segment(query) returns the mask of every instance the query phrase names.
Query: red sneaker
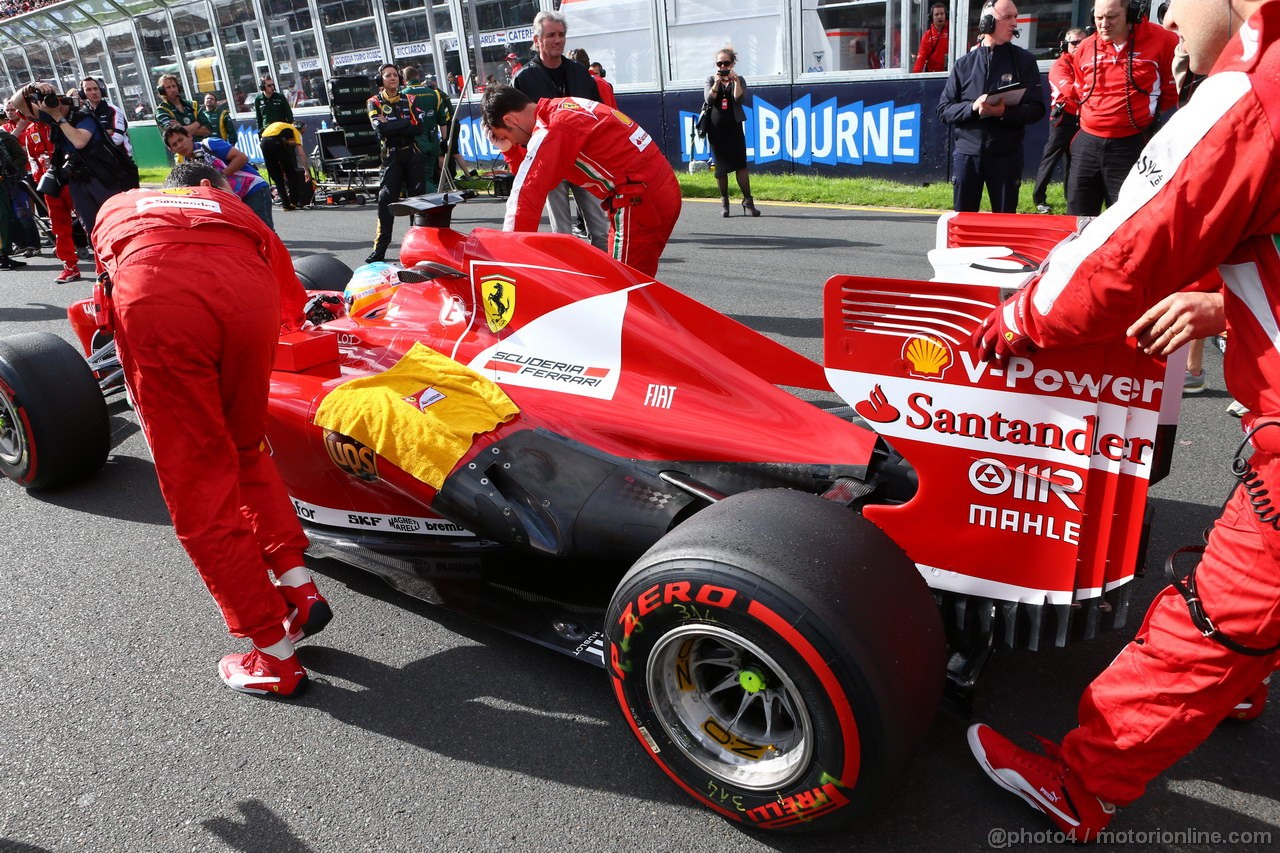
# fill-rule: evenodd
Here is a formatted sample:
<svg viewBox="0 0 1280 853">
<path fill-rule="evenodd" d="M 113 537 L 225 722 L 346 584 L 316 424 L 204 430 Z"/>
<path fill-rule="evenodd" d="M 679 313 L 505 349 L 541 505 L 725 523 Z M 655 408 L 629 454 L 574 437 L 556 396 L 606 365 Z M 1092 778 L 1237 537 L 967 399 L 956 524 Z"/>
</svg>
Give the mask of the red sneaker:
<svg viewBox="0 0 1280 853">
<path fill-rule="evenodd" d="M 67 283 L 82 280 L 82 275 L 77 266 L 71 266 L 69 265 L 64 267 L 63 271 L 55 280 L 56 283 Z"/>
<path fill-rule="evenodd" d="M 1056 744 L 1040 738 L 1047 754 L 1041 755 L 1019 747 L 986 725 L 979 724 L 969 727 L 968 739 L 971 750 L 982 768 L 993 781 L 1020 797 L 1035 809 L 1043 813 L 1073 841 L 1084 842 L 1096 839 L 1098 833 L 1108 825 L 1116 809 L 1087 791 L 1061 758 Z"/>
<path fill-rule="evenodd" d="M 290 609 L 284 623 L 286 638 L 293 644 L 318 633 L 331 621 L 333 614 L 327 601 L 319 592 L 313 581 L 296 587 L 277 584 L 277 588 Z"/>
<path fill-rule="evenodd" d="M 219 665 L 219 675 L 223 682 L 232 689 L 240 692 L 259 695 L 285 697 L 295 695 L 305 689 L 309 678 L 294 654 L 282 661 L 255 648 L 246 654 L 234 654 L 223 657 Z"/>
</svg>

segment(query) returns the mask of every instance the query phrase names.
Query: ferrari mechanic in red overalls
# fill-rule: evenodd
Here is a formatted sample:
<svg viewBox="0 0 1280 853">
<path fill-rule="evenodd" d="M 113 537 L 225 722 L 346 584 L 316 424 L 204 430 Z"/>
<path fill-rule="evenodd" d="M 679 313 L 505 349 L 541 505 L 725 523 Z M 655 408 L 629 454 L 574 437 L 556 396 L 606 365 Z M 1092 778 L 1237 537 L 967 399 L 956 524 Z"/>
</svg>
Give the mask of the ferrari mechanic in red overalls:
<svg viewBox="0 0 1280 853">
<path fill-rule="evenodd" d="M 61 283 L 78 281 L 82 278 L 78 265 L 78 257 L 73 235 L 72 216 L 73 205 L 68 187 L 63 185 L 56 194 L 45 194 L 44 197 L 55 242 L 54 249 L 56 257 L 63 261 L 64 267 L 56 282 Z M 49 135 L 49 126 L 43 122 L 29 121 L 21 132 L 20 139 L 29 159 L 33 179 L 37 185 L 49 169 L 56 149 Z"/>
<path fill-rule="evenodd" d="M 153 457 L 160 487 L 178 537 L 220 608 L 231 633 L 252 640 L 251 652 L 223 657 L 218 671 L 226 685 L 242 692 L 286 696 L 305 686 L 306 674 L 294 655 L 293 643 L 323 628 L 332 614 L 302 563 L 307 541 L 272 459 L 265 437 L 269 380 L 280 330 L 295 329 L 301 324 L 304 294 L 282 241 L 228 188 L 220 173 L 200 163 L 184 163 L 175 168 L 164 190 L 136 190 L 114 196 L 101 206 L 92 241 L 110 278 L 115 337 L 127 384 Z"/>
<path fill-rule="evenodd" d="M 1079 723 L 1047 757 L 1021 749 L 984 725 L 970 729 L 970 745 L 987 775 L 1044 813 L 1077 841 L 1089 840 L 1108 823 L 1115 806 L 1127 806 L 1143 794 L 1148 783 L 1199 744 L 1280 665 L 1280 431 L 1280 150 L 1280 0 L 1225 0 L 1173 0 L 1164 23 L 1184 39 L 1194 72 L 1213 70 L 1193 98 L 1146 147 L 1112 207 L 1049 258 L 1045 275 L 995 312 L 979 332 L 981 350 L 998 360 L 1042 348 L 1059 348 L 1133 335 L 1146 351 L 1163 356 L 1196 337 L 1231 328 L 1224 370 L 1228 389 L 1251 411 L 1244 422 L 1255 450 L 1241 474 L 1252 483 L 1235 490 L 1214 527 L 1186 598 L 1174 585 L 1160 592 L 1136 637 L 1086 690 L 1079 707 Z M 1216 267 L 1226 284 L 1219 293 L 1175 292 L 1205 278 Z M 1264 486 L 1272 495 L 1270 506 L 1252 505 Z"/>
<path fill-rule="evenodd" d="M 565 180 L 582 187 L 602 200 L 610 220 L 608 246 L 611 256 L 648 276 L 656 276 L 660 256 L 680 214 L 681 192 L 671 167 L 655 142 L 639 124 L 614 108 L 583 98 L 544 99 L 535 103 L 515 88 L 499 85 L 486 88 L 482 107 L 485 123 L 494 142 L 502 149 L 516 176 L 507 205 L 503 231 L 537 231 L 548 192 Z"/>
</svg>

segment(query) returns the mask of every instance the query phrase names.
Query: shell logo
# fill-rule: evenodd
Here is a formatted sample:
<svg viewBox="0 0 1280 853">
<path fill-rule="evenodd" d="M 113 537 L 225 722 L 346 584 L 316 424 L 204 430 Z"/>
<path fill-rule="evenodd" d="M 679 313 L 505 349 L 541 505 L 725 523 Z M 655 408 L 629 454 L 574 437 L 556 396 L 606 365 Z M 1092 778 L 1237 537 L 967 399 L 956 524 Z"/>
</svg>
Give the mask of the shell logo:
<svg viewBox="0 0 1280 853">
<path fill-rule="evenodd" d="M 904 344 L 901 357 L 910 365 L 909 374 L 914 377 L 929 379 L 941 379 L 950 365 L 954 362 L 954 356 L 950 345 L 941 338 L 931 335 L 915 335 Z"/>
</svg>

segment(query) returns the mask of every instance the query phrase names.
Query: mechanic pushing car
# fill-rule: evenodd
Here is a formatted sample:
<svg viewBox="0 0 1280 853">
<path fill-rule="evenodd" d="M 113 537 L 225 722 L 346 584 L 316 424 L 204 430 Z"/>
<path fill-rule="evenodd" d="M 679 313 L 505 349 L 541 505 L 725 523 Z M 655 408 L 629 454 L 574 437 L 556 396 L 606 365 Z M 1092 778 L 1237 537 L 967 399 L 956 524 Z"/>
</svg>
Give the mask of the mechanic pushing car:
<svg viewBox="0 0 1280 853">
<path fill-rule="evenodd" d="M 1182 38 L 1195 73 L 1212 72 L 1185 108 L 1148 144 L 1121 189 L 1117 203 L 1049 258 L 1046 273 L 991 314 L 974 337 L 985 356 L 1003 359 L 1042 348 L 1067 347 L 1131 334 L 1145 351 L 1163 357 L 1193 339 L 1232 329 L 1224 370 L 1230 392 L 1250 410 L 1232 471 L 1240 481 L 1213 527 L 1198 567 L 1157 595 L 1135 640 L 1088 686 L 1079 706 L 1079 723 L 1047 757 L 1022 749 L 982 724 L 969 729 L 970 746 L 988 776 L 1045 814 L 1074 841 L 1092 840 L 1109 823 L 1116 806 L 1127 806 L 1143 794 L 1148 783 L 1203 741 L 1227 716 L 1251 717 L 1265 701 L 1265 682 L 1280 660 L 1280 512 L 1266 495 L 1280 483 L 1280 253 L 1280 153 L 1274 128 L 1280 123 L 1280 0 L 1173 0 L 1164 23 Z M 1209 274 L 1216 267 L 1227 284 L 1221 293 L 1177 292 Z M 1246 443 L 1255 448 L 1248 461 L 1241 456 Z"/>
<path fill-rule="evenodd" d="M 332 614 L 302 561 L 308 543 L 265 443 L 269 380 L 280 329 L 296 330 L 301 324 L 304 292 L 281 240 L 232 192 L 221 172 L 191 161 L 176 166 L 162 190 L 139 190 L 115 196 L 102 207 L 92 238 L 110 279 L 105 309 L 112 321 L 126 382 L 153 457 L 160 488 L 179 539 L 221 609 L 231 634 L 252 640 L 251 651 L 222 658 L 218 674 L 232 690 L 287 697 L 305 686 L 307 678 L 292 645 L 324 628 Z M 213 253 L 220 259 L 214 267 L 203 262 Z"/>
<path fill-rule="evenodd" d="M 536 103 L 515 88 L 500 85 L 487 87 L 482 104 L 483 120 L 495 145 L 502 150 L 516 177 L 506 208 L 504 231 L 537 231 L 547 194 L 564 180 L 583 187 L 600 199 L 609 216 L 609 249 L 612 256 L 648 276 L 656 276 L 659 259 L 681 210 L 681 193 L 669 163 L 649 135 L 635 121 L 615 109 L 585 98 L 542 99 Z"/>
</svg>

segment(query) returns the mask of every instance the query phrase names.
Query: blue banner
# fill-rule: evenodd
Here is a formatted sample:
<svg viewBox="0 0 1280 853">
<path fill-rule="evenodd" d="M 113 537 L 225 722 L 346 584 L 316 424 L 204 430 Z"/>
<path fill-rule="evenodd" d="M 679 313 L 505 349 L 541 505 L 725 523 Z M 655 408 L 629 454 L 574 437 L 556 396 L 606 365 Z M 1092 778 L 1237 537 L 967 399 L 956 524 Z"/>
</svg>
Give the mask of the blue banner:
<svg viewBox="0 0 1280 853">
<path fill-rule="evenodd" d="M 779 108 L 757 95 L 752 106 L 745 108 L 746 120 L 744 127 L 749 161 L 762 165 L 782 160 L 801 165 L 919 164 L 921 152 L 921 104 L 915 103 L 902 105 L 889 101 L 868 105 L 861 101 L 840 105 L 834 97 L 812 105 L 809 94 L 787 106 Z M 682 132 L 681 162 L 710 159 L 710 145 L 692 131 L 698 114 L 681 110 L 678 118 Z"/>
</svg>

